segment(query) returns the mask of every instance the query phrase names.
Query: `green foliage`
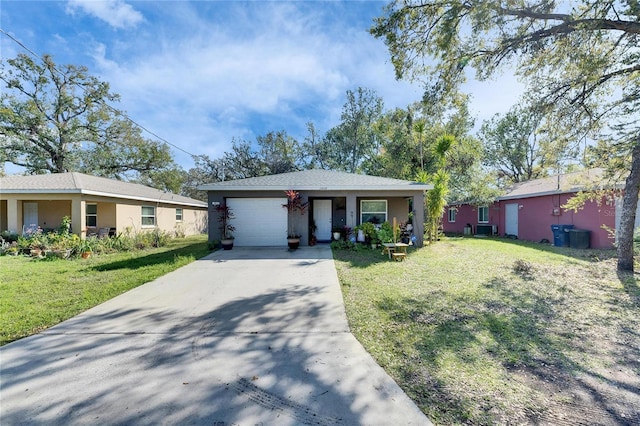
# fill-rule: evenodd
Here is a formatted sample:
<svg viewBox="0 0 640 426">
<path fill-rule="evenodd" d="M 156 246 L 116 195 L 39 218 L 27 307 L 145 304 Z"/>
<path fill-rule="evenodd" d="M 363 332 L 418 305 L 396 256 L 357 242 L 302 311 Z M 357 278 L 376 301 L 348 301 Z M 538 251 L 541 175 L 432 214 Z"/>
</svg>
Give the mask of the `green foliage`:
<svg viewBox="0 0 640 426">
<path fill-rule="evenodd" d="M 640 122 L 636 113 L 640 108 L 640 73 L 637 37 L 640 32 L 640 17 L 636 1 L 592 0 L 573 3 L 559 2 L 536 2 L 465 1 L 455 0 L 431 1 L 396 0 L 390 4 L 371 30 L 373 35 L 386 41 L 397 77 L 426 81 L 426 96 L 436 105 L 458 95 L 470 67 L 474 68 L 478 79 L 485 80 L 495 75 L 507 64 L 514 67 L 519 78 L 527 87 L 529 102 L 544 119 L 544 125 L 540 129 L 549 143 L 544 152 L 559 164 L 563 159 L 558 154 L 569 152 L 572 157 L 582 141 L 588 139 L 605 141 L 597 150 L 615 161 L 605 162 L 610 169 L 617 167 L 621 174 L 629 177 L 624 195 L 622 218 L 632 217 L 638 205 L 637 191 L 640 184 Z M 621 270 L 633 269 L 633 220 L 623 220 L 619 227 L 618 265 Z"/>
<path fill-rule="evenodd" d="M 93 236 L 82 239 L 77 235 L 69 233 L 65 217 L 57 232 L 44 232 L 39 228 L 35 228 L 22 236 L 16 236 L 15 250 L 28 254 L 31 249 L 40 249 L 46 254 L 59 251 L 67 251 L 78 256 L 84 252 L 100 254 L 106 254 L 161 247 L 166 246 L 173 237 L 171 233 L 156 228 L 148 232 L 132 233 L 128 230 L 113 237 L 100 238 Z"/>
<path fill-rule="evenodd" d="M 614 401 L 625 397 L 626 390 L 620 389 L 616 378 L 620 370 L 633 371 L 638 361 L 624 352 L 603 349 L 618 346 L 620 341 L 640 344 L 636 324 L 640 314 L 638 278 L 621 279 L 611 261 L 614 254 L 609 250 L 571 250 L 518 241 L 494 239 L 457 238 L 416 250 L 403 262 L 382 261 L 379 251 L 333 251 L 350 326 L 357 339 L 435 425 L 472 425 L 557 423 L 556 419 L 563 419 L 565 423 L 580 423 L 584 415 L 584 404 L 576 405 L 576 393 L 584 389 L 584 383 L 575 379 L 575 371 L 599 377 L 602 381 L 597 393 L 605 400 Z M 616 415 L 623 419 L 625 406 L 620 404 Z M 607 419 L 612 412 L 606 409 L 601 411 Z M 550 372 L 555 379 L 549 382 Z"/>
<path fill-rule="evenodd" d="M 355 243 L 348 240 L 342 239 L 338 241 L 333 241 L 331 242 L 331 246 L 332 250 L 357 250 L 359 249 L 359 245 Z"/>
<path fill-rule="evenodd" d="M 139 129 L 107 104 L 118 100 L 119 96 L 110 92 L 109 84 L 90 75 L 85 67 L 71 65 L 57 66 L 50 55 L 45 55 L 41 62 L 33 60 L 29 55 L 21 54 L 15 58 L 3 60 L 0 78 L 5 84 L 0 112 L 0 132 L 3 136 L 1 146 L 6 161 L 26 168 L 29 173 L 54 173 L 77 171 L 105 177 L 125 178 L 128 172 L 141 173 L 156 173 L 174 165 L 168 146 L 142 137 Z"/>
<path fill-rule="evenodd" d="M 392 226 L 389 222 L 384 222 L 379 229 L 377 234 L 379 239 L 381 243 L 391 243 L 396 242 L 394 236 L 394 230 Z"/>
<path fill-rule="evenodd" d="M 433 188 L 427 192 L 425 200 L 427 217 L 427 222 L 425 228 L 428 239 L 430 243 L 437 241 L 440 235 L 440 230 L 443 212 L 447 203 L 446 199 L 448 192 L 448 186 L 449 176 L 444 170 L 440 170 L 434 175 L 432 180 Z"/>
<path fill-rule="evenodd" d="M 65 235 L 70 233 L 72 223 L 71 220 L 70 216 L 64 216 L 58 229 L 58 233 L 62 235 Z"/>
<path fill-rule="evenodd" d="M 548 168 L 556 166 L 559 158 L 564 158 L 565 146 L 561 144 L 555 145 L 541 138 L 539 128 L 543 119 L 542 113 L 529 106 L 516 106 L 504 115 L 497 114 L 491 119 L 484 122 L 480 132 L 485 151 L 484 164 L 493 168 L 506 178 L 508 183 L 521 182 L 544 177 Z M 562 152 L 548 152 L 554 148 Z"/>
<path fill-rule="evenodd" d="M 0 233 L 0 238 L 5 241 L 8 242 L 13 242 L 17 241 L 19 236 L 17 233 L 6 230 L 1 232 Z"/>
<path fill-rule="evenodd" d="M 0 269 L 2 273 L 0 286 L 0 345 L 37 333 L 103 302 L 209 254 L 205 236 L 192 236 L 185 239 L 175 239 L 168 241 L 168 246 L 141 251 L 105 254 L 87 259 L 71 258 L 64 261 L 50 261 L 44 262 L 21 256 L 15 257 L 0 257 Z M 106 238 L 98 241 L 103 243 L 114 238 Z"/>
<path fill-rule="evenodd" d="M 324 136 L 320 136 L 312 124 L 308 124 L 309 134 L 303 146 L 307 157 L 306 166 L 357 173 L 362 171 L 363 165 L 376 157 L 380 148 L 375 129 L 375 125 L 380 118 L 383 110 L 383 101 L 374 90 L 360 87 L 354 91 L 348 90 L 346 94 L 346 101 L 343 105 L 340 124 L 329 130 Z"/>
<path fill-rule="evenodd" d="M 363 232 L 365 236 L 366 241 L 370 243 L 377 243 L 379 240 L 378 231 L 373 223 L 367 222 L 363 223 L 359 227 Z"/>
</svg>

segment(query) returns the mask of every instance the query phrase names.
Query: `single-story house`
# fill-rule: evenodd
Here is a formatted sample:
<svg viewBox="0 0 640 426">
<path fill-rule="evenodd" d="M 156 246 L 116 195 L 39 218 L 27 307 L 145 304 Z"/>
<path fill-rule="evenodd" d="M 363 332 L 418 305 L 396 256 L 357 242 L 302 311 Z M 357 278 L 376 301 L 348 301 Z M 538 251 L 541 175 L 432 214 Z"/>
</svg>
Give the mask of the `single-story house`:
<svg viewBox="0 0 640 426">
<path fill-rule="evenodd" d="M 590 182 L 598 180 L 602 174 L 602 169 L 591 169 L 583 171 L 552 176 L 515 184 L 503 195 L 490 205 L 478 206 L 471 203 L 452 203 L 445 210 L 443 218 L 443 231 L 447 233 L 498 235 L 509 236 L 528 241 L 538 241 L 547 240 L 554 243 L 554 232 L 551 225 L 568 225 L 576 229 L 588 231 L 590 248 L 612 248 L 615 243 L 603 226 L 614 229 L 619 221 L 617 215 L 621 209 L 616 209 L 617 200 L 611 197 L 601 200 L 600 204 L 589 200 L 579 211 L 563 209 L 563 205 Z"/>
<path fill-rule="evenodd" d="M 290 219 L 301 236 L 301 245 L 308 245 L 312 223 L 316 226 L 315 236 L 319 242 L 331 241 L 332 229 L 346 227 L 352 228 L 368 220 L 375 223 L 391 222 L 395 218 L 398 223 L 407 222 L 412 218 L 413 232 L 416 238 L 415 244 L 422 247 L 424 230 L 424 201 L 425 191 L 433 187 L 427 184 L 402 180 L 325 170 L 314 169 L 302 171 L 200 185 L 198 189 L 208 191 L 209 225 L 209 241 L 221 240 L 216 207 L 225 202 L 235 216 L 232 222 L 236 246 L 286 246 L 288 226 Z M 308 210 L 301 215 L 289 219 L 287 209 L 283 207 L 287 202 L 285 193 L 288 189 L 298 191 L 304 201 L 309 203 Z"/>
<path fill-rule="evenodd" d="M 159 227 L 163 231 L 189 235 L 205 232 L 207 227 L 207 203 L 198 200 L 166 192 L 139 184 L 125 182 L 75 172 L 67 173 L 21 176 L 9 176 L 0 178 L 0 229 L 20 233 L 27 227 L 37 225 L 43 229 L 58 228 L 64 216 L 71 217 L 71 231 L 82 237 L 108 228 L 110 234 L 128 231 L 134 233 Z"/>
</svg>

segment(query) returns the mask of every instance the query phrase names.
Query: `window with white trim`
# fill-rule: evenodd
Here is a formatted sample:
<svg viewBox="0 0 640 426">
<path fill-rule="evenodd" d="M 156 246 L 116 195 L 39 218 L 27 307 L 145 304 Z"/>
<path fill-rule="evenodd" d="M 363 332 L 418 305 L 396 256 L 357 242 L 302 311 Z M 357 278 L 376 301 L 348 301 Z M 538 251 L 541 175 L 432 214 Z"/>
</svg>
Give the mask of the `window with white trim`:
<svg viewBox="0 0 640 426">
<path fill-rule="evenodd" d="M 457 210 L 455 207 L 452 207 L 448 209 L 448 221 L 449 223 L 453 223 L 456 222 Z"/>
<path fill-rule="evenodd" d="M 387 221 L 387 200 L 361 200 L 360 205 L 360 223 L 371 222 L 375 224 L 379 224 L 383 223 Z"/>
<path fill-rule="evenodd" d="M 176 222 L 182 222 L 183 220 L 183 209 L 181 208 L 176 208 Z"/>
<path fill-rule="evenodd" d="M 142 206 L 141 209 L 141 223 L 143 227 L 146 226 L 155 226 L 156 223 L 155 208 L 154 206 Z"/>
<path fill-rule="evenodd" d="M 85 218 L 86 226 L 89 227 L 97 227 L 97 204 L 86 204 L 85 214 Z"/>
<path fill-rule="evenodd" d="M 480 206 L 482 207 L 478 207 L 478 223 L 488 223 L 489 221 L 489 210 L 488 206 Z"/>
</svg>

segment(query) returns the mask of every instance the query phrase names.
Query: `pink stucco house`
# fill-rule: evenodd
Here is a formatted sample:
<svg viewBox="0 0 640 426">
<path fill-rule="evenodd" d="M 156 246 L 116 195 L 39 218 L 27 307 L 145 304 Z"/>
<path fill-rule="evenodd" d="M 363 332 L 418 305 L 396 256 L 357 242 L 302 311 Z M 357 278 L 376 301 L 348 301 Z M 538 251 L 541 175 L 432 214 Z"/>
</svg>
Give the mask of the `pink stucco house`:
<svg viewBox="0 0 640 426">
<path fill-rule="evenodd" d="M 515 184 L 492 204 L 484 206 L 478 206 L 468 203 L 451 204 L 446 208 L 443 218 L 443 229 L 445 233 L 476 234 L 511 236 L 523 240 L 540 242 L 546 240 L 554 244 L 554 233 L 551 225 L 569 225 L 576 229 L 590 231 L 587 235 L 590 248 L 614 248 L 614 241 L 602 225 L 614 230 L 619 220 L 619 210 L 615 205 L 621 201 L 611 197 L 601 200 L 600 206 L 595 202 L 588 202 L 580 211 L 565 210 L 562 206 L 584 187 L 585 183 L 601 177 L 602 169 L 592 169 L 584 171 L 552 176 Z"/>
</svg>

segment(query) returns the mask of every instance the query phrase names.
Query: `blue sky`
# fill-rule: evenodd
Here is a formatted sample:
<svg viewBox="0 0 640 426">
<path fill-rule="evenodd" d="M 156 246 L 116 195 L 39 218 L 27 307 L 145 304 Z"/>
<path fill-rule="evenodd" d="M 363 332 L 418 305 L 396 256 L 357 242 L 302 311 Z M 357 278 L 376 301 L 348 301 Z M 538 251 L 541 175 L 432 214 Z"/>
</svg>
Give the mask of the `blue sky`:
<svg viewBox="0 0 640 426">
<path fill-rule="evenodd" d="M 228 150 L 234 137 L 251 140 L 272 130 L 283 130 L 302 141 L 306 134 L 306 123 L 311 120 L 321 133 L 338 124 L 345 93 L 360 86 L 373 89 L 384 99 L 386 109 L 405 106 L 421 98 L 422 90 L 418 85 L 396 81 L 386 47 L 368 33 L 373 18 L 380 15 L 386 2 L 368 1 L 130 1 L 118 0 L 20 1 L 4 0 L 0 4 L 0 24 L 3 29 L 38 54 L 52 54 L 57 64 L 85 65 L 92 74 L 109 83 L 122 100 L 114 106 L 126 111 L 131 118 L 168 141 L 193 154 L 205 154 L 215 157 Z M 466 87 L 473 97 L 471 110 L 479 121 L 506 110 L 516 101 L 522 89 L 510 75 L 502 75 L 496 81 L 481 83 L 471 81 Z M 3 34 L 0 39 L 1 58 L 11 58 L 26 51 Z M 173 148 L 176 160 L 185 170 L 193 166 L 190 156 Z"/>
</svg>

